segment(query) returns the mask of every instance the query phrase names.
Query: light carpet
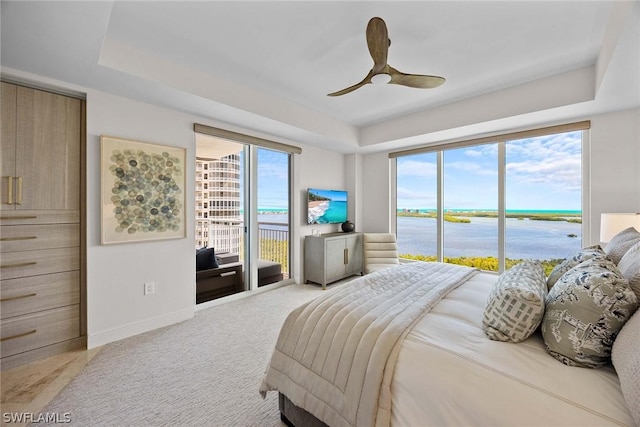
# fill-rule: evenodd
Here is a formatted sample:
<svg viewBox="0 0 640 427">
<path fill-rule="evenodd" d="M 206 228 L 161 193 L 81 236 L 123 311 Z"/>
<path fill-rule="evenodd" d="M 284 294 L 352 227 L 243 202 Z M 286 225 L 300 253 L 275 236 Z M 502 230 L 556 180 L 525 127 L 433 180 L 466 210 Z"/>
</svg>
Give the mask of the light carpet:
<svg viewBox="0 0 640 427">
<path fill-rule="evenodd" d="M 285 426 L 280 420 L 277 392 L 270 392 L 264 400 L 259 396 L 258 389 L 275 344 L 280 328 L 289 312 L 296 307 L 322 294 L 320 287 L 309 285 L 289 285 L 197 312 L 194 318 L 184 322 L 106 345 L 77 377 L 44 409 L 44 413 L 70 413 L 72 426 L 258 426 L 262 427 Z"/>
</svg>

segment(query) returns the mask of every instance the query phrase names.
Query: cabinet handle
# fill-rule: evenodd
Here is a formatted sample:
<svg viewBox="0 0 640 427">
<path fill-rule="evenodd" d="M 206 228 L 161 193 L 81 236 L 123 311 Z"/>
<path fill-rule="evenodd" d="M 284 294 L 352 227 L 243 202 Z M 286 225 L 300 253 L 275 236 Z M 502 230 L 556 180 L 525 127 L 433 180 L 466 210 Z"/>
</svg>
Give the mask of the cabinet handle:
<svg viewBox="0 0 640 427">
<path fill-rule="evenodd" d="M 0 268 L 5 268 L 22 267 L 32 265 L 34 265 L 38 262 L 23 262 L 25 263 L 20 263 L 10 264 L 0 265 Z"/>
<path fill-rule="evenodd" d="M 32 297 L 37 295 L 37 293 L 32 293 L 30 294 L 22 295 L 11 297 L 4 298 L 0 298 L 0 302 L 4 302 L 14 300 Z"/>
<path fill-rule="evenodd" d="M 17 180 L 17 200 L 16 204 L 19 205 L 23 204 L 22 203 L 23 193 L 23 177 L 18 177 Z"/>
<path fill-rule="evenodd" d="M 344 258 L 344 264 L 347 265 L 348 263 L 348 248 L 345 248 L 343 252 Z"/>
<path fill-rule="evenodd" d="M 0 238 L 0 241 L 13 241 L 28 240 L 35 239 L 38 237 L 36 236 L 25 236 L 23 237 L 6 237 Z"/>
<path fill-rule="evenodd" d="M 8 180 L 7 197 L 7 204 L 9 205 L 13 205 L 13 177 L 11 176 L 7 176 Z"/>
<path fill-rule="evenodd" d="M 35 219 L 38 217 L 34 215 L 23 215 L 21 216 L 0 216 L 0 220 L 4 220 L 21 219 Z"/>
<path fill-rule="evenodd" d="M 33 334 L 37 332 L 37 330 L 31 330 L 31 331 L 20 334 L 18 334 L 11 336 L 1 338 L 0 341 L 1 342 L 8 340 L 14 339 L 26 336 Z"/>
</svg>

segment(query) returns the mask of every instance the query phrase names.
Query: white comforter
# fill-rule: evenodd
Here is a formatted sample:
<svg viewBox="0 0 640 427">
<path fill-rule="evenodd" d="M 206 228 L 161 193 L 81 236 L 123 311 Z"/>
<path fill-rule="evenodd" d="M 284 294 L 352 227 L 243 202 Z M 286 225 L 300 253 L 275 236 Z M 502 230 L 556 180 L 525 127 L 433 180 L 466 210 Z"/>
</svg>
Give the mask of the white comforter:
<svg viewBox="0 0 640 427">
<path fill-rule="evenodd" d="M 546 352 L 542 338 L 538 332 L 522 343 L 515 344 L 488 340 L 482 329 L 481 322 L 488 295 L 498 275 L 482 272 L 451 292 L 414 326 L 404 341 L 397 361 L 392 384 L 392 427 L 434 426 L 477 426 L 510 427 L 574 426 L 578 427 L 633 426 L 634 422 L 626 405 L 614 367 L 594 369 L 570 367 L 559 362 Z"/>
<path fill-rule="evenodd" d="M 418 262 L 380 271 L 357 279 L 293 311 L 288 317 L 283 326 L 260 389 L 263 394 L 269 390 L 278 390 L 287 396 L 294 405 L 302 407 L 332 427 L 351 426 L 389 426 L 391 413 L 391 382 L 397 356 L 405 336 L 417 322 L 447 294 L 478 271 L 474 269 L 448 264 Z"/>
</svg>

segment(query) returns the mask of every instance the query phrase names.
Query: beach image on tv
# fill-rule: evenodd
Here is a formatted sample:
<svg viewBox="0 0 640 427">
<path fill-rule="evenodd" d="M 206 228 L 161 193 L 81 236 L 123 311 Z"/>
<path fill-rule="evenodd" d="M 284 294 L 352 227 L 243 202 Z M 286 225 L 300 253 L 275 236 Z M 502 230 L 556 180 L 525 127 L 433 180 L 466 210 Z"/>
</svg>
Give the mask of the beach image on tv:
<svg viewBox="0 0 640 427">
<path fill-rule="evenodd" d="M 308 224 L 324 224 L 341 223 L 347 221 L 347 191 L 312 189 L 308 190 Z"/>
</svg>

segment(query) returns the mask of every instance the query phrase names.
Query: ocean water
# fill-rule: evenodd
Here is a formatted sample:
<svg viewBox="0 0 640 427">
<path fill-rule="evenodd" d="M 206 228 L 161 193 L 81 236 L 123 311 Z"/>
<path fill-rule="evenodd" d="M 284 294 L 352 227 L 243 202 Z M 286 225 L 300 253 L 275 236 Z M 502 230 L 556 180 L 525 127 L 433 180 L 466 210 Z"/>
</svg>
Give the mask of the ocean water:
<svg viewBox="0 0 640 427">
<path fill-rule="evenodd" d="M 581 224 L 557 221 L 520 220 L 513 218 L 506 218 L 505 257 L 512 259 L 559 259 L 567 257 L 582 247 L 582 239 Z M 498 218 L 484 218 L 470 217 L 470 223 L 444 223 L 444 257 L 468 256 L 475 257 L 498 256 Z M 397 217 L 397 237 L 399 253 L 406 254 L 437 255 L 436 239 L 436 220 L 431 218 Z M 578 237 L 568 237 L 574 234 Z"/>
<path fill-rule="evenodd" d="M 322 216 L 318 217 L 316 221 L 320 224 L 341 223 L 347 221 L 347 208 L 348 206 L 346 201 L 333 201 L 333 200 L 329 202 L 329 206 Z"/>
<path fill-rule="evenodd" d="M 559 259 L 568 257 L 582 247 L 582 239 L 581 224 L 555 221 L 522 220 L 506 218 L 506 257 L 512 259 Z M 470 223 L 444 223 L 444 255 L 448 257 L 469 256 L 473 257 L 498 256 L 497 238 L 498 234 L 497 219 L 470 217 Z M 436 255 L 436 220 L 431 218 L 397 217 L 397 237 L 400 254 L 409 254 Z M 258 222 L 279 223 L 287 224 L 287 214 L 274 213 L 259 213 Z M 286 225 L 261 225 L 261 228 L 287 230 Z M 571 233 L 578 237 L 568 237 Z M 547 211 L 537 211 L 541 213 L 547 213 Z"/>
</svg>

